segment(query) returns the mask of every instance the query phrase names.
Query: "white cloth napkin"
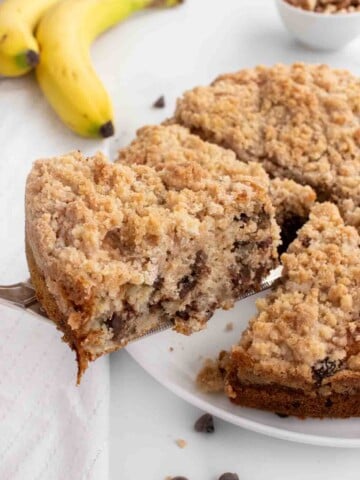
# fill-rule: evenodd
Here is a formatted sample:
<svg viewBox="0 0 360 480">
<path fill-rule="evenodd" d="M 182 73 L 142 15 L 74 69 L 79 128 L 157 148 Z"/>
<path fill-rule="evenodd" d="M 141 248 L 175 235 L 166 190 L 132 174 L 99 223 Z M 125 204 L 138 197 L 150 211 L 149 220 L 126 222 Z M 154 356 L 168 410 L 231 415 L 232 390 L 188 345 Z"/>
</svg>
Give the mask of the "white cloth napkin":
<svg viewBox="0 0 360 480">
<path fill-rule="evenodd" d="M 80 480 L 85 479 L 108 480 L 109 363 L 107 358 L 99 359 L 87 371 L 80 386 L 76 387 L 76 367 L 74 353 L 60 340 L 61 335 L 53 326 L 42 322 L 25 313 L 0 307 L 0 480 Z M 0 81 L 0 285 L 25 280 L 28 276 L 24 252 L 24 191 L 26 176 L 34 159 L 78 149 L 90 154 L 97 150 L 107 150 L 106 143 L 83 140 L 69 132 L 53 114 L 39 91 L 34 79 L 30 78 Z"/>
</svg>

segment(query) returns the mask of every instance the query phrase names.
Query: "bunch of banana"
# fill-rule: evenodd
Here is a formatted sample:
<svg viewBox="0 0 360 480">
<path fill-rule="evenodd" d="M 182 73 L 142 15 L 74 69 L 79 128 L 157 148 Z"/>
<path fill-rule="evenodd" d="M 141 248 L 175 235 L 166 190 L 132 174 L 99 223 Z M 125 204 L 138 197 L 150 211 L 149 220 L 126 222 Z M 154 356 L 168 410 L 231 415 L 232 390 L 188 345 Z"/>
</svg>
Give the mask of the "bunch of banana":
<svg viewBox="0 0 360 480">
<path fill-rule="evenodd" d="M 89 49 L 94 39 L 107 29 L 139 10 L 150 7 L 171 7 L 180 4 L 184 0 L 25 0 L 6 0 L 0 7 L 0 74 L 11 75 L 21 75 L 36 65 L 36 77 L 46 97 L 53 108 L 68 127 L 82 136 L 93 137 L 108 137 L 114 134 L 113 111 L 109 96 L 92 66 Z M 35 40 L 31 34 L 38 23 Z M 10 31 L 16 42 L 10 39 Z"/>
<path fill-rule="evenodd" d="M 40 19 L 44 14 L 57 0 L 4 0 L 0 5 L 0 75 L 11 76 L 19 76 L 24 74 L 31 70 L 38 62 L 39 58 L 39 53 L 38 44 L 33 33 Z"/>
</svg>

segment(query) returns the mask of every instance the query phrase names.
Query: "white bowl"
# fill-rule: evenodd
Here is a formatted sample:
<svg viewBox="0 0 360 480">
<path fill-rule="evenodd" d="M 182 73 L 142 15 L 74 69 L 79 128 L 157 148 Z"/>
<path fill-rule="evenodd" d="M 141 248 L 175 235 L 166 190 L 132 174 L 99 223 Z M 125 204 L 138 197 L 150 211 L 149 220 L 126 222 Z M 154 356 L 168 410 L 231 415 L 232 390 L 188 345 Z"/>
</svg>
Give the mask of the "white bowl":
<svg viewBox="0 0 360 480">
<path fill-rule="evenodd" d="M 277 7 L 283 22 L 290 33 L 297 39 L 304 44 L 314 49 L 329 50 L 336 50 L 342 48 L 357 37 L 360 33 L 360 12 L 345 13 L 337 14 L 329 14 L 307 11 L 289 4 L 284 0 L 276 0 Z"/>
</svg>

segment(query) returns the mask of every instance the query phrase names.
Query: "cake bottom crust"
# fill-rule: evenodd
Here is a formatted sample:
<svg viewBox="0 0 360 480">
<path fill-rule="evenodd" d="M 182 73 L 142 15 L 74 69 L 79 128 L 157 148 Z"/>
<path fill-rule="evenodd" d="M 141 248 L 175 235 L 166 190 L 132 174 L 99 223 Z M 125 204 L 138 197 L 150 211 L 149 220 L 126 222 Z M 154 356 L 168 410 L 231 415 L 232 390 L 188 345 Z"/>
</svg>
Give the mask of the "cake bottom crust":
<svg viewBox="0 0 360 480">
<path fill-rule="evenodd" d="M 321 418 L 329 417 L 338 418 L 356 417 L 360 415 L 360 394 L 345 394 L 335 393 L 325 396 L 315 392 L 313 395 L 306 394 L 302 391 L 273 385 L 254 385 L 242 384 L 235 375 L 228 377 L 225 381 L 225 390 L 233 403 L 241 406 L 270 411 L 285 416 L 296 416 L 300 418 L 312 417 Z"/>
<path fill-rule="evenodd" d="M 77 378 L 77 382 L 79 385 L 82 375 L 87 367 L 90 360 L 92 360 L 87 352 L 81 347 L 80 340 L 75 336 L 73 331 L 67 322 L 65 317 L 60 311 L 52 295 L 48 289 L 43 275 L 37 265 L 31 248 L 27 240 L 26 240 L 25 244 L 27 261 L 32 284 L 35 290 L 37 298 L 49 317 L 55 324 L 58 329 L 63 333 L 62 339 L 75 351 L 78 368 Z"/>
</svg>

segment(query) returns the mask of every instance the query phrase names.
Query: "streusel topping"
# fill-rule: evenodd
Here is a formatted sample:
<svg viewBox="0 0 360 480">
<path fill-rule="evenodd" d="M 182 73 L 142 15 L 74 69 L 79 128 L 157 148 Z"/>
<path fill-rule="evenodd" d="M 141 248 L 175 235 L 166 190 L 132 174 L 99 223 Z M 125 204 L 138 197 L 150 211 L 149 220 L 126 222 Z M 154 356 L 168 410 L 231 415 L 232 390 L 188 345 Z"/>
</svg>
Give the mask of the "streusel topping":
<svg viewBox="0 0 360 480">
<path fill-rule="evenodd" d="M 360 80 L 345 70 L 332 69 L 325 65 L 306 65 L 298 63 L 291 66 L 279 65 L 270 68 L 262 66 L 232 74 L 222 75 L 210 87 L 198 87 L 188 92 L 178 102 L 175 119 L 204 138 L 233 150 L 239 158 L 248 161 L 260 161 L 271 176 L 291 178 L 300 183 L 312 186 L 321 199 L 329 199 L 338 204 L 346 220 L 358 224 L 360 199 Z"/>
</svg>

